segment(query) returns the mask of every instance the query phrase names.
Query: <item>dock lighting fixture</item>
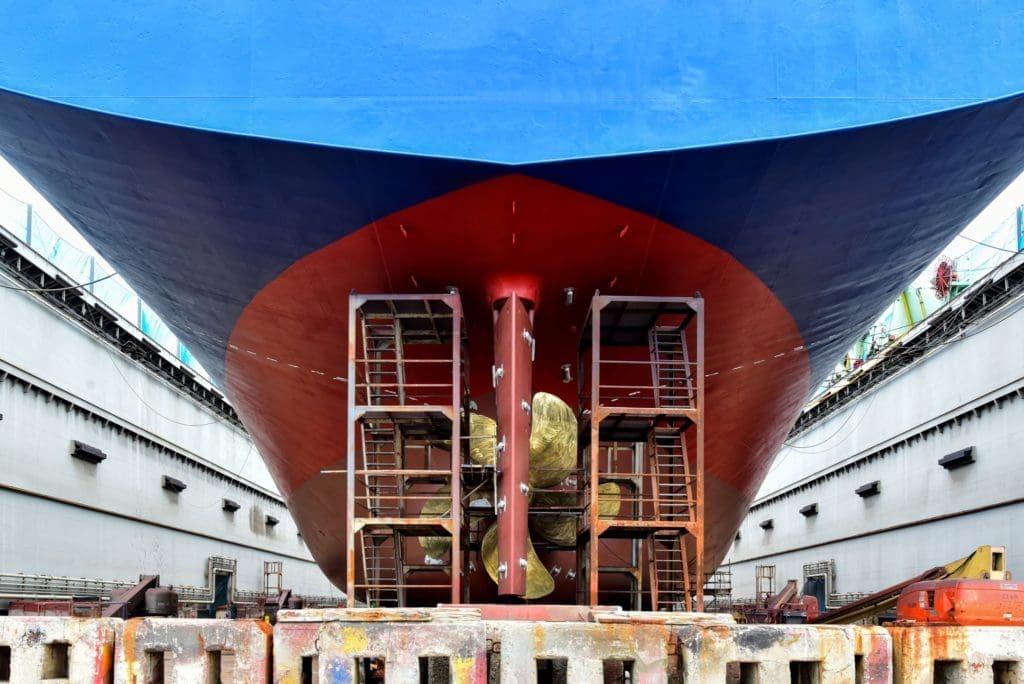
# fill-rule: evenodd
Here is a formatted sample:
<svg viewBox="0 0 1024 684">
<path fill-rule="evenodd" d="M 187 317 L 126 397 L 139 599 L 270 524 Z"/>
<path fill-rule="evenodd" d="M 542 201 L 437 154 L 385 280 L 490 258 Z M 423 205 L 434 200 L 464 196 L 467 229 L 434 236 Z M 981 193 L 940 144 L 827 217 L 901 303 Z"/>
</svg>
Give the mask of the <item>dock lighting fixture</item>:
<svg viewBox="0 0 1024 684">
<path fill-rule="evenodd" d="M 279 519 L 271 515 L 267 515 L 265 519 L 265 523 L 267 527 L 271 527 L 271 528 L 275 526 L 279 523 Z"/>
<path fill-rule="evenodd" d="M 953 470 L 975 463 L 974 451 L 974 447 L 972 446 L 951 453 L 944 456 L 938 460 L 938 464 L 947 470 Z"/>
<path fill-rule="evenodd" d="M 855 490 L 856 494 L 862 498 L 868 498 L 876 495 L 880 493 L 880 481 L 877 480 L 863 485 Z"/>
<path fill-rule="evenodd" d="M 77 459 L 82 460 L 95 465 L 105 460 L 107 456 L 103 451 L 98 448 L 75 440 L 72 444 L 71 456 Z"/>
<path fill-rule="evenodd" d="M 162 488 L 176 494 L 181 492 L 187 488 L 186 483 L 176 478 L 165 475 L 162 478 Z"/>
<path fill-rule="evenodd" d="M 768 519 L 764 520 L 758 525 L 764 530 L 769 530 L 773 529 L 774 525 L 773 518 Z"/>
<path fill-rule="evenodd" d="M 818 503 L 813 503 L 805 506 L 799 509 L 800 514 L 806 517 L 812 517 L 818 514 Z"/>
<path fill-rule="evenodd" d="M 241 507 L 239 503 L 233 500 L 226 498 L 222 500 L 222 510 L 231 513 L 238 511 Z"/>
</svg>

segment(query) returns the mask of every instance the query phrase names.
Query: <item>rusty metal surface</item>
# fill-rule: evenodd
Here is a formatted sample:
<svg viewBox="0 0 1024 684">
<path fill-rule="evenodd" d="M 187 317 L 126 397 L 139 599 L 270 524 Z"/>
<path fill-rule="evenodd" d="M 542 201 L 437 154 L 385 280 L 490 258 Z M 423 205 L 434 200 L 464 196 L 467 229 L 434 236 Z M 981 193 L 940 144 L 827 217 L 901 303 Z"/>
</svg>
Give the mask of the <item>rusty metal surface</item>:
<svg viewBox="0 0 1024 684">
<path fill-rule="evenodd" d="M 345 461 L 346 465 L 345 510 L 345 533 L 346 605 L 354 608 L 357 599 L 355 589 L 357 575 L 356 556 L 357 552 L 355 539 L 356 531 L 355 511 L 357 457 L 355 421 L 356 389 L 354 382 L 349 382 L 345 384 L 347 389 L 346 444 Z M 358 308 L 363 302 L 353 294 L 349 299 L 348 317 L 347 362 L 347 377 L 351 379 L 355 377 L 356 361 L 363 352 L 361 348 L 357 348 Z"/>
<path fill-rule="evenodd" d="M 411 592 L 421 600 L 425 592 L 443 593 L 450 601 L 459 601 L 462 593 L 461 485 L 463 409 L 466 399 L 464 340 L 461 299 L 457 293 L 414 295 L 353 293 L 349 298 L 348 359 L 348 405 L 345 514 L 346 528 L 346 593 L 350 608 L 360 599 L 371 605 L 407 606 Z M 422 546 L 406 543 L 418 537 L 441 537 L 449 563 L 427 564 Z M 435 349 L 427 354 L 406 354 L 406 344 Z M 443 443 L 443 458 L 432 450 Z M 430 505 L 444 499 L 449 505 Z"/>
<path fill-rule="evenodd" d="M 139 582 L 135 585 L 122 591 L 112 594 L 109 606 L 103 612 L 102 617 L 110 617 L 127 618 L 140 613 L 145 601 L 146 592 L 159 586 L 159 575 L 148 575 L 139 577 Z"/>
<path fill-rule="evenodd" d="M 523 299 L 514 291 L 497 311 L 495 317 L 495 389 L 497 413 L 498 452 L 496 462 L 498 489 L 497 515 L 498 537 L 498 594 L 508 596 L 525 596 L 527 589 L 529 478 L 529 450 L 532 397 L 533 325 Z"/>
<path fill-rule="evenodd" d="M 704 302 L 701 298 L 619 297 L 594 295 L 580 345 L 580 407 L 589 418 L 589 458 L 585 464 L 589 498 L 580 571 L 586 578 L 580 600 L 593 604 L 602 599 L 600 577 L 602 539 L 648 539 L 641 550 L 635 540 L 628 572 L 633 579 L 632 604 L 639 607 L 642 602 L 656 610 L 703 610 L 704 546 Z M 623 504 L 615 516 L 602 517 L 598 506 L 600 485 L 606 480 L 629 481 L 633 491 L 622 496 Z M 623 444 L 636 446 L 631 464 L 606 456 L 606 450 L 622 449 Z M 642 554 L 647 556 L 647 573 L 643 572 Z"/>
</svg>

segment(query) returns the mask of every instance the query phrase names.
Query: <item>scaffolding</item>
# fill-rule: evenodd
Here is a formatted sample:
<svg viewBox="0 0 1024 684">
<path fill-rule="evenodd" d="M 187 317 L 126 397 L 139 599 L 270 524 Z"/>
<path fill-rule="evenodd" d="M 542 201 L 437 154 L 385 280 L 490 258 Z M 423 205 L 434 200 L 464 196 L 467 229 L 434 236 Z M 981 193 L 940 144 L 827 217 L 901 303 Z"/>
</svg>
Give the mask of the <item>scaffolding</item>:
<svg viewBox="0 0 1024 684">
<path fill-rule="evenodd" d="M 610 596 L 611 585 L 628 584 L 629 604 L 637 608 L 646 595 L 652 610 L 704 610 L 704 420 L 703 301 L 698 298 L 618 297 L 596 295 L 593 299 L 580 342 L 578 369 L 585 505 L 577 557 L 581 581 L 579 601 L 593 605 Z M 619 484 L 620 506 L 612 515 L 599 513 L 600 485 L 612 482 Z M 609 550 L 608 541 L 628 546 L 628 554 L 611 552 L 610 558 L 602 559 L 602 546 Z M 602 575 L 619 575 L 619 581 L 602 583 Z"/>
<path fill-rule="evenodd" d="M 758 605 L 766 605 L 768 601 L 776 592 L 776 565 L 755 565 L 755 580 L 756 600 Z"/>
<path fill-rule="evenodd" d="M 462 568 L 462 445 L 467 409 L 465 330 L 460 297 L 455 293 L 414 295 L 351 295 L 349 302 L 349 364 L 347 440 L 347 594 L 350 606 L 360 599 L 370 606 L 407 606 L 409 589 L 424 600 L 456 603 L 460 601 Z M 439 540 L 447 550 L 442 559 L 427 555 L 424 540 Z"/>
<path fill-rule="evenodd" d="M 264 561 L 264 597 L 275 598 L 281 594 L 283 590 L 283 561 Z"/>
<path fill-rule="evenodd" d="M 732 573 L 730 564 L 726 564 L 707 576 L 707 580 L 705 584 L 705 592 L 706 596 L 714 603 L 708 608 L 715 611 L 724 611 L 729 610 L 732 606 Z"/>
</svg>

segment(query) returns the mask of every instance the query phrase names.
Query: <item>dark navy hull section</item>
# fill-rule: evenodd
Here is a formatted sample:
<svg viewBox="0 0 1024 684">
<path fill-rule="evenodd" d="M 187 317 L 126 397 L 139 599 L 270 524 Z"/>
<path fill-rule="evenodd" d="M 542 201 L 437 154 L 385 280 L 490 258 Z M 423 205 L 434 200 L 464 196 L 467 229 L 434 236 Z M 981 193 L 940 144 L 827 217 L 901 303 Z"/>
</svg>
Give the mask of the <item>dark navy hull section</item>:
<svg viewBox="0 0 1024 684">
<path fill-rule="evenodd" d="M 260 289 L 301 257 L 391 213 L 469 185 L 513 171 L 566 186 L 668 222 L 732 254 L 773 290 L 797 322 L 811 355 L 815 381 L 819 380 L 851 341 L 908 280 L 1021 170 L 1024 146 L 1024 98 L 1015 97 L 928 116 L 836 132 L 710 148 L 515 166 L 331 148 L 199 131 L 92 112 L 0 91 L 0 151 L 67 215 L 173 327 L 215 377 L 222 379 L 226 344 L 239 313 Z"/>
</svg>

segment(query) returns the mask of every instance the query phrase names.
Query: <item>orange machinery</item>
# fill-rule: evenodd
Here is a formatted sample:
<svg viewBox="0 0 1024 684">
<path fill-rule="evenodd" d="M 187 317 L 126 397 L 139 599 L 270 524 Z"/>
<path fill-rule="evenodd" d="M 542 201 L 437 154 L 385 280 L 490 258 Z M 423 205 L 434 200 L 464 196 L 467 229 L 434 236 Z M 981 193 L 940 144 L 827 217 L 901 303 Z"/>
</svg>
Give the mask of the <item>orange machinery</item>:
<svg viewBox="0 0 1024 684">
<path fill-rule="evenodd" d="M 896 605 L 897 621 L 971 625 L 1009 625 L 1024 624 L 1024 586 L 1011 582 L 1011 573 L 1005 569 L 1005 546 L 980 546 L 972 554 L 943 566 L 935 567 L 915 577 L 841 607 L 810 618 L 808 622 L 820 624 L 849 624 L 875 618 Z"/>
<path fill-rule="evenodd" d="M 908 587 L 902 591 L 896 606 L 897 620 L 920 623 L 951 624 L 966 626 L 1024 626 L 1024 585 L 992 579 L 947 579 L 942 580 L 919 582 Z"/>
</svg>

